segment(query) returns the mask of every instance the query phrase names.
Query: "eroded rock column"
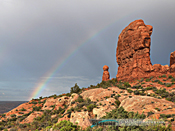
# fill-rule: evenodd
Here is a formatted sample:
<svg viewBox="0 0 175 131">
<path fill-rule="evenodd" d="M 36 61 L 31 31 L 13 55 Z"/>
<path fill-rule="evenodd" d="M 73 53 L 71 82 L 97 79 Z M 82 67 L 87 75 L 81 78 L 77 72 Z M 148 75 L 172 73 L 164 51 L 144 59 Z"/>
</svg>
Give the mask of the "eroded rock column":
<svg viewBox="0 0 175 131">
<path fill-rule="evenodd" d="M 108 71 L 109 67 L 106 65 L 104 65 L 103 68 L 103 72 L 102 81 L 106 81 L 110 79 L 110 75 Z"/>
</svg>

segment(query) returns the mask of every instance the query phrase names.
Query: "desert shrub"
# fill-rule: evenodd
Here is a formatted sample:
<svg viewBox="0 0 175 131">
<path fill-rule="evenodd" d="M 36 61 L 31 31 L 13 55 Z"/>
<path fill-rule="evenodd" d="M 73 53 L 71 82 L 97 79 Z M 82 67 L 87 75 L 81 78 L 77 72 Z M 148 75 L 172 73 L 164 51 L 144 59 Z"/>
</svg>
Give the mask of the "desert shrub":
<svg viewBox="0 0 175 131">
<path fill-rule="evenodd" d="M 153 114 L 155 114 L 151 111 L 147 113 L 147 117 L 148 117 Z"/>
<path fill-rule="evenodd" d="M 144 80 L 144 78 L 141 78 L 140 82 L 143 82 Z"/>
<path fill-rule="evenodd" d="M 118 108 L 106 113 L 106 116 L 104 116 L 101 118 L 107 119 L 111 118 L 112 119 L 119 119 L 130 118 L 139 119 L 143 119 L 147 117 L 143 114 L 139 115 L 141 114 L 137 114 L 139 113 L 137 112 L 138 113 L 130 112 L 125 111 L 123 107 L 119 107 L 121 108 Z"/>
<path fill-rule="evenodd" d="M 164 114 L 160 114 L 160 118 L 166 118 L 166 115 Z"/>
<path fill-rule="evenodd" d="M 62 122 L 61 120 L 58 124 L 57 122 L 53 127 L 53 130 L 68 131 L 75 131 L 80 129 L 80 127 L 76 125 L 75 126 L 72 122 L 64 120 Z"/>
<path fill-rule="evenodd" d="M 131 89 L 127 89 L 128 93 L 132 93 L 133 91 Z"/>
<path fill-rule="evenodd" d="M 29 113 L 23 114 L 23 116 L 28 116 L 33 112 L 30 111 Z"/>
<path fill-rule="evenodd" d="M 160 109 L 156 107 L 155 109 L 158 111 L 160 111 Z"/>
<path fill-rule="evenodd" d="M 20 122 L 24 120 L 26 117 L 27 116 L 22 116 L 20 119 L 19 118 Z"/>
<path fill-rule="evenodd" d="M 76 82 L 75 85 L 76 86 L 71 87 L 70 93 L 72 94 L 73 93 L 77 93 L 81 90 L 77 84 Z"/>
<path fill-rule="evenodd" d="M 175 82 L 175 78 L 173 78 L 172 77 L 171 82 Z"/>
<path fill-rule="evenodd" d="M 152 90 L 154 88 L 150 87 L 146 87 L 146 90 Z"/>
<path fill-rule="evenodd" d="M 21 111 L 25 111 L 27 110 L 23 108 L 21 109 L 19 110 Z"/>
<path fill-rule="evenodd" d="M 139 91 L 137 90 L 135 90 L 134 93 L 135 95 L 139 95 Z"/>
<path fill-rule="evenodd" d="M 66 111 L 63 109 L 63 110 L 59 112 L 62 114 Z"/>
<path fill-rule="evenodd" d="M 41 107 L 39 106 L 37 107 L 36 105 L 34 108 L 33 106 L 33 111 L 40 111 Z"/>
<path fill-rule="evenodd" d="M 124 82 L 124 86 L 126 87 L 130 87 L 132 86 L 128 83 L 130 82 Z"/>
<path fill-rule="evenodd" d="M 87 111 L 89 111 L 89 112 L 93 110 L 94 107 L 95 109 L 96 105 L 92 104 L 91 104 L 87 106 Z"/>
<path fill-rule="evenodd" d="M 157 79 L 152 82 L 159 82 L 161 81 Z"/>
<path fill-rule="evenodd" d="M 150 80 L 154 78 L 152 75 L 149 79 L 150 79 Z"/>
<path fill-rule="evenodd" d="M 158 84 L 164 85 L 164 83 L 160 81 L 158 81 Z"/>
<path fill-rule="evenodd" d="M 80 103 L 85 101 L 84 100 L 80 94 L 78 98 L 76 99 L 78 100 L 74 100 Z"/>
<path fill-rule="evenodd" d="M 148 78 L 147 77 L 145 81 L 148 82 L 151 80 Z"/>
<path fill-rule="evenodd" d="M 31 104 L 37 104 L 37 102 L 36 101 L 32 101 Z"/>
<path fill-rule="evenodd" d="M 39 121 L 43 118 L 39 116 L 37 117 L 36 117 L 33 119 Z"/>
<path fill-rule="evenodd" d="M 27 127 L 26 124 L 19 124 L 19 128 L 23 128 Z"/>
<path fill-rule="evenodd" d="M 77 104 L 78 109 L 79 108 L 83 108 L 81 107 L 85 106 L 85 102 Z"/>
<path fill-rule="evenodd" d="M 165 83 L 165 86 L 170 87 L 171 87 L 172 84 L 170 83 Z"/>
<path fill-rule="evenodd" d="M 164 75 L 162 75 L 163 78 L 167 78 L 166 77 L 165 73 Z"/>
<path fill-rule="evenodd" d="M 92 102 L 91 101 L 91 99 L 87 98 L 86 98 L 85 102 L 88 103 Z"/>
<path fill-rule="evenodd" d="M 126 89 L 126 87 L 125 87 L 121 84 L 117 84 L 117 87 L 120 89 Z"/>
<path fill-rule="evenodd" d="M 155 93 L 158 89 L 156 87 L 152 87 L 152 89 Z"/>
<path fill-rule="evenodd" d="M 115 95 L 116 94 L 111 94 L 111 97 L 114 97 Z"/>
<path fill-rule="evenodd" d="M 118 105 L 116 106 L 119 106 L 121 102 L 118 100 L 117 100 L 114 102 Z"/>
<path fill-rule="evenodd" d="M 75 104 L 75 101 L 72 101 L 71 104 Z"/>
<path fill-rule="evenodd" d="M 12 114 L 11 117 L 16 117 L 16 114 Z"/>
<path fill-rule="evenodd" d="M 141 87 L 141 85 L 135 85 L 130 88 L 136 89 L 140 89 Z"/>
</svg>

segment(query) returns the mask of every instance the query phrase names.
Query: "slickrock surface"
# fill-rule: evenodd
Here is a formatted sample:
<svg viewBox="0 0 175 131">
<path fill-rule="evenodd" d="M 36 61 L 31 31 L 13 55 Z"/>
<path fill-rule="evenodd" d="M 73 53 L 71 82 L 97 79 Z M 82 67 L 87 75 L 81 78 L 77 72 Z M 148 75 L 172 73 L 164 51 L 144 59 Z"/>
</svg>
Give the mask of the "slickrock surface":
<svg viewBox="0 0 175 131">
<path fill-rule="evenodd" d="M 34 118 L 39 117 L 43 115 L 43 112 L 37 111 L 33 113 L 32 113 L 25 119 L 20 123 L 29 123 L 33 122 Z"/>
<path fill-rule="evenodd" d="M 42 110 L 51 110 L 54 108 L 51 106 L 56 105 L 55 108 L 58 109 L 60 108 L 58 107 L 62 107 L 63 108 L 66 103 L 67 105 L 69 97 L 65 96 L 62 96 L 64 97 L 53 99 L 55 98 L 48 98 L 45 103 L 43 107 L 42 106 Z"/>
<path fill-rule="evenodd" d="M 160 110 L 161 111 L 166 110 L 168 108 L 174 108 L 175 104 L 172 102 L 166 100 L 160 99 L 155 98 L 147 96 L 135 96 L 131 98 L 127 98 L 122 101 L 121 102 L 120 107 L 123 106 L 123 108 L 127 111 L 132 111 L 137 112 L 137 110 L 140 115 L 144 110 L 144 114 L 145 112 L 146 114 L 151 111 L 155 113 L 160 112 L 155 108 L 159 108 Z"/>
<path fill-rule="evenodd" d="M 136 20 L 132 22 L 124 29 L 122 31 L 118 38 L 118 43 L 116 53 L 116 57 L 118 65 L 119 65 L 118 70 L 116 77 L 120 80 L 130 81 L 131 80 L 143 78 L 147 78 L 151 76 L 156 76 L 169 73 L 172 72 L 170 73 L 175 72 L 175 52 L 171 54 L 170 61 L 170 65 L 171 69 L 170 70 L 168 65 L 163 66 L 159 64 L 152 65 L 150 58 L 150 54 L 151 36 L 153 29 L 154 28 L 150 25 L 145 25 L 144 21 L 140 19 L 141 20 Z"/>
<path fill-rule="evenodd" d="M 99 119 L 107 114 L 105 113 L 108 112 L 109 112 L 116 108 L 114 105 L 110 105 L 113 103 L 114 104 L 116 100 L 113 98 L 108 98 L 108 99 L 97 102 L 98 105 L 102 105 L 101 106 L 97 106 L 99 107 L 93 109 L 93 114 L 98 116 L 95 118 Z"/>
<path fill-rule="evenodd" d="M 109 67 L 106 65 L 104 65 L 103 68 L 103 72 L 102 81 L 106 81 L 110 79 L 110 75 L 108 71 Z"/>
<path fill-rule="evenodd" d="M 85 91 L 82 93 L 81 94 L 81 95 L 83 98 L 84 99 L 88 98 L 92 100 L 90 101 L 95 101 L 100 100 L 105 98 L 103 97 L 107 97 L 105 96 L 110 97 L 113 92 L 110 90 L 105 89 L 101 88 L 96 88 L 98 89 L 93 89 Z"/>
</svg>

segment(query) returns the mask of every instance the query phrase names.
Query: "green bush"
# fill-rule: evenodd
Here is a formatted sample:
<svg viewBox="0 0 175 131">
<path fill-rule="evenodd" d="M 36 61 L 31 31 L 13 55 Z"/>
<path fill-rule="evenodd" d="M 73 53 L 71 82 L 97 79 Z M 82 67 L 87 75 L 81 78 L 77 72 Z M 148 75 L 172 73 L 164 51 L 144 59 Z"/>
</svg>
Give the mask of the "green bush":
<svg viewBox="0 0 175 131">
<path fill-rule="evenodd" d="M 152 90 L 154 88 L 150 87 L 146 87 L 146 90 Z"/>
<path fill-rule="evenodd" d="M 174 76 L 170 75 L 169 74 L 168 79 L 172 79 L 173 77 Z"/>
<path fill-rule="evenodd" d="M 156 107 L 155 109 L 158 111 L 160 111 L 160 109 Z"/>
<path fill-rule="evenodd" d="M 96 105 L 92 104 L 91 104 L 87 106 L 87 111 L 89 111 L 89 112 L 93 110 L 94 107 L 95 109 Z"/>
<path fill-rule="evenodd" d="M 37 107 L 36 105 L 34 108 L 33 106 L 33 111 L 40 111 L 41 109 L 41 107 L 39 106 Z"/>
<path fill-rule="evenodd" d="M 137 90 L 135 90 L 134 93 L 134 95 L 139 95 L 139 91 Z"/>
<path fill-rule="evenodd" d="M 131 89 L 127 89 L 128 93 L 132 93 L 133 91 Z"/>
<path fill-rule="evenodd" d="M 147 117 L 148 117 L 153 114 L 155 114 L 151 111 L 147 113 Z"/>
<path fill-rule="evenodd" d="M 16 114 L 12 114 L 11 117 L 16 117 Z"/>
<path fill-rule="evenodd" d="M 130 87 L 132 86 L 128 83 L 130 82 L 125 82 L 124 85 L 126 87 Z"/>
<path fill-rule="evenodd" d="M 21 109 L 19 110 L 21 111 L 25 111 L 27 110 L 23 108 Z"/>
<path fill-rule="evenodd" d="M 173 78 L 172 77 L 171 82 L 175 82 L 175 78 Z"/>
<path fill-rule="evenodd" d="M 80 96 L 76 99 L 78 100 L 74 100 L 78 102 L 80 103 L 85 101 L 84 100 L 82 97 L 82 96 Z"/>
<path fill-rule="evenodd" d="M 115 103 L 119 106 L 121 102 L 118 100 L 116 100 Z"/>
<path fill-rule="evenodd" d="M 81 90 L 77 84 L 76 82 L 75 85 L 76 86 L 71 87 L 70 93 L 72 94 L 73 93 L 77 93 Z"/>
<path fill-rule="evenodd" d="M 37 102 L 36 101 L 32 101 L 31 104 L 37 104 Z"/>
<path fill-rule="evenodd" d="M 148 82 L 151 80 L 148 78 L 147 77 L 145 81 Z"/>
<path fill-rule="evenodd" d="M 165 73 L 164 75 L 162 75 L 163 78 L 167 78 L 166 77 Z"/>
<path fill-rule="evenodd" d="M 78 126 L 73 124 L 73 123 L 69 121 L 63 120 L 64 121 L 59 121 L 61 122 L 57 123 L 53 126 L 53 130 L 67 131 L 76 131 L 80 129 L 80 127 Z"/>
</svg>

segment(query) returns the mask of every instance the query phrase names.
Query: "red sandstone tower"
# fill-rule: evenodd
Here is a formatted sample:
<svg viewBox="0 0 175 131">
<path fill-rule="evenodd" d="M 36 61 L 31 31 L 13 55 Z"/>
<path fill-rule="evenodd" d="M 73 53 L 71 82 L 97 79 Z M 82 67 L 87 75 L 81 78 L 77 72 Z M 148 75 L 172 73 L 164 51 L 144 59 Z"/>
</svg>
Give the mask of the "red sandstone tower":
<svg viewBox="0 0 175 131">
<path fill-rule="evenodd" d="M 108 71 L 109 67 L 106 65 L 104 65 L 103 68 L 104 71 L 103 72 L 102 81 L 106 81 L 110 79 L 110 75 Z"/>
</svg>

